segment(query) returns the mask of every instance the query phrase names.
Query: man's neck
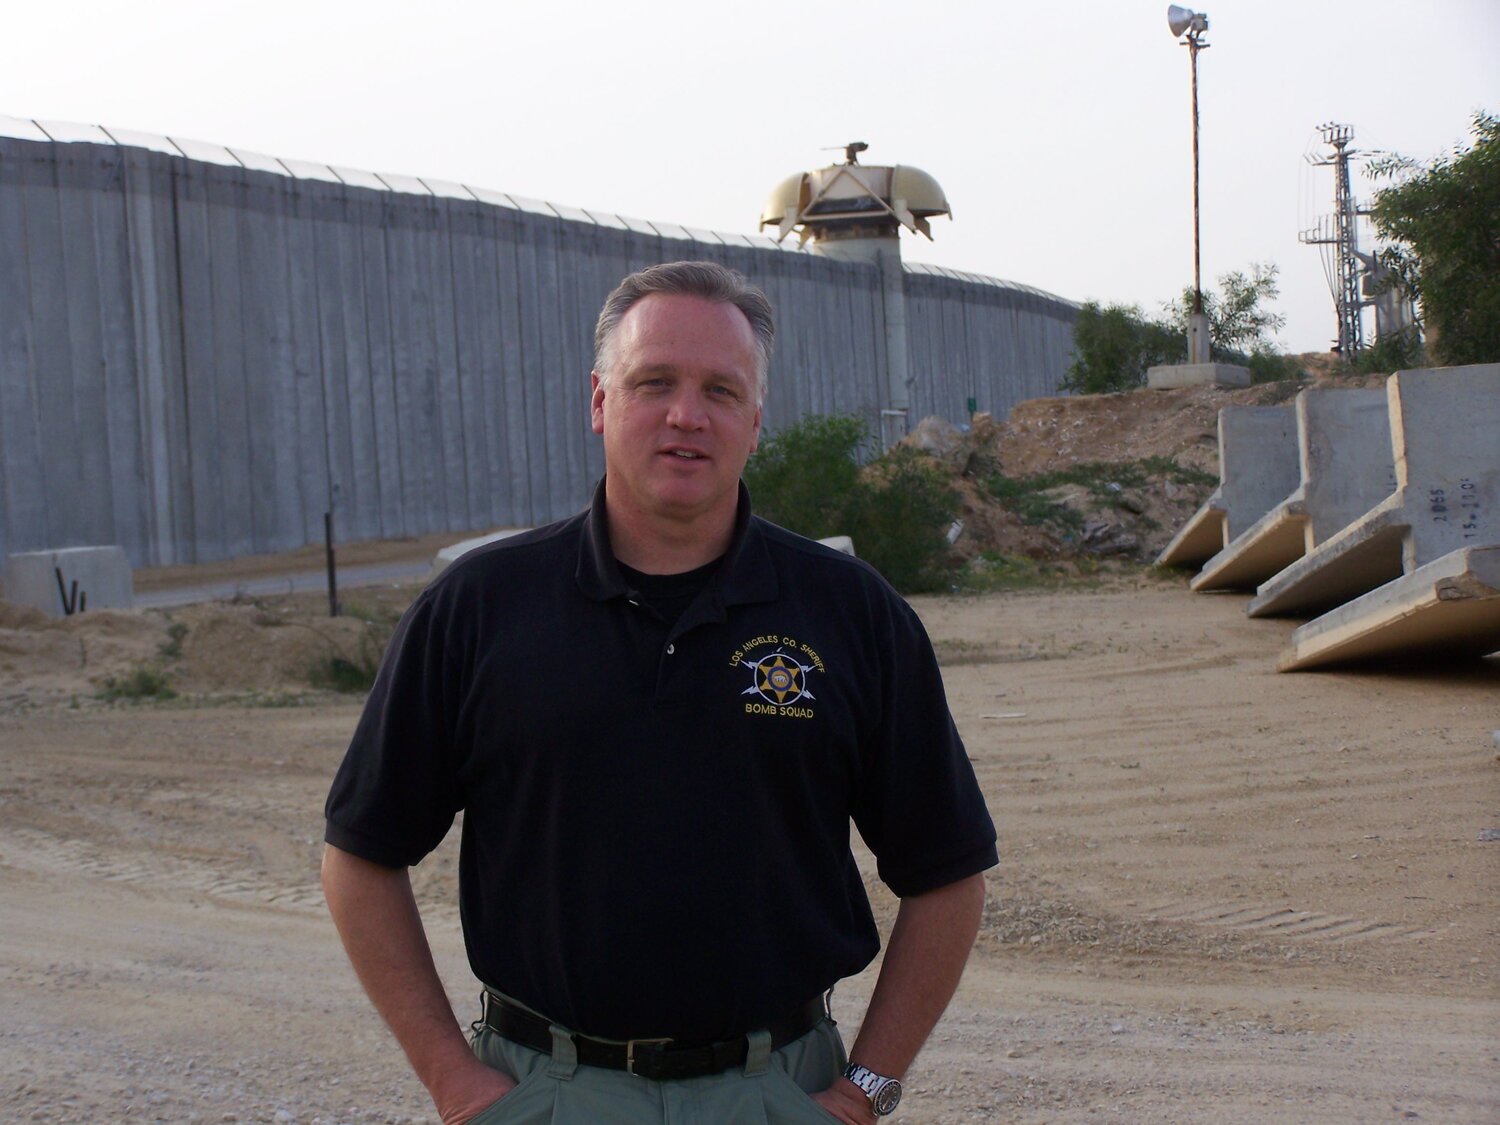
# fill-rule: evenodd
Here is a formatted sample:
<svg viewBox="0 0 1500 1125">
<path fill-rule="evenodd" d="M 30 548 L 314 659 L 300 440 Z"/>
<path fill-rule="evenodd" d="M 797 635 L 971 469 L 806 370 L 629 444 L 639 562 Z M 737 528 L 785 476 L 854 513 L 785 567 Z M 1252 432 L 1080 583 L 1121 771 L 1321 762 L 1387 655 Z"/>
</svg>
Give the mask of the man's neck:
<svg viewBox="0 0 1500 1125">
<path fill-rule="evenodd" d="M 611 548 L 616 559 L 635 570 L 648 574 L 673 574 L 686 572 L 704 566 L 725 554 L 733 537 L 737 509 L 731 507 L 727 512 L 703 514 L 691 520 L 678 521 L 649 517 L 626 510 L 610 498 L 606 481 L 606 504 Z"/>
</svg>

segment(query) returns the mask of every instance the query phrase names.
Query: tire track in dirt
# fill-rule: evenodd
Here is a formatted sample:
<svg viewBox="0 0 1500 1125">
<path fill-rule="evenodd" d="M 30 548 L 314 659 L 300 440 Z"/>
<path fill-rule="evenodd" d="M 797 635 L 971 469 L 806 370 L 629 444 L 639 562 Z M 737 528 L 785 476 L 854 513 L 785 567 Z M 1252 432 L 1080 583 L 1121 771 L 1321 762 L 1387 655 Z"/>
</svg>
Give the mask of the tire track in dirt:
<svg viewBox="0 0 1500 1125">
<path fill-rule="evenodd" d="M 324 909 L 323 893 L 315 878 L 305 883 L 291 884 L 259 877 L 242 870 L 193 861 L 161 851 L 145 853 L 106 849 L 85 841 L 60 837 L 37 829 L 0 826 L 0 864 L 39 875 L 89 877 L 163 892 L 205 896 L 218 900 L 274 907 L 300 913 L 321 913 Z"/>
<path fill-rule="evenodd" d="M 1146 908 L 1144 921 L 1162 921 L 1219 928 L 1256 936 L 1339 943 L 1377 939 L 1415 940 L 1429 935 L 1431 931 L 1426 928 L 1346 915 L 1284 907 L 1248 906 L 1237 903 L 1187 903 L 1171 901 Z"/>
</svg>

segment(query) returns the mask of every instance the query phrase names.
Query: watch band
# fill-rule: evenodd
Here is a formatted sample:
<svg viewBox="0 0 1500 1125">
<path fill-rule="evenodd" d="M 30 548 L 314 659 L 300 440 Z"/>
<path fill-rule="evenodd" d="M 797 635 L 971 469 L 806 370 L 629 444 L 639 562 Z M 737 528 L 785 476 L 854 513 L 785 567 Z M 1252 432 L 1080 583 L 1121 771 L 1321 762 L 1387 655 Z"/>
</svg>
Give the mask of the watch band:
<svg viewBox="0 0 1500 1125">
<path fill-rule="evenodd" d="M 859 1088 L 869 1099 L 874 1113 L 878 1116 L 886 1116 L 893 1112 L 901 1100 L 902 1086 L 898 1079 L 881 1075 L 862 1065 L 851 1062 L 842 1075 Z"/>
</svg>

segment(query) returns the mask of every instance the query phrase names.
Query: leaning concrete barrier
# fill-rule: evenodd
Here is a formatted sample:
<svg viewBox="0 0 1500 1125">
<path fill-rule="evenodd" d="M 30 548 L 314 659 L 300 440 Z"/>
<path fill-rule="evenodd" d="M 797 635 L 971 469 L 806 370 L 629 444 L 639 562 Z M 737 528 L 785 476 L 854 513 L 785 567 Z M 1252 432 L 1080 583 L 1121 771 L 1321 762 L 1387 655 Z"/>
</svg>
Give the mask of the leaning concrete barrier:
<svg viewBox="0 0 1500 1125">
<path fill-rule="evenodd" d="M 1223 407 L 1218 414 L 1220 485 L 1174 537 L 1155 561 L 1162 566 L 1186 566 L 1200 563 L 1213 556 L 1295 488 L 1298 480 L 1296 421 L 1291 404 L 1272 406 Z"/>
<path fill-rule="evenodd" d="M 1396 488 L 1386 392 L 1383 388 L 1363 389 L 1312 388 L 1299 392 L 1295 404 L 1300 482 L 1294 491 L 1207 561 L 1190 585 L 1195 590 L 1254 589 L 1362 515 Z"/>
<path fill-rule="evenodd" d="M 1483 656 L 1500 649 L 1500 546 L 1464 547 L 1336 608 L 1297 629 L 1278 664 L 1279 671 L 1300 671 L 1329 665 L 1392 659 L 1454 659 Z"/>
<path fill-rule="evenodd" d="M 510 528 L 457 542 L 439 550 L 435 555 L 427 576 L 427 581 L 432 581 L 457 559 L 472 550 L 520 534 L 530 528 Z"/>
<path fill-rule="evenodd" d="M 123 548 L 119 546 L 95 546 L 10 554 L 6 560 L 3 573 L 5 599 L 14 604 L 30 606 L 56 618 L 87 610 L 133 608 L 133 586 L 131 565 Z"/>
<path fill-rule="evenodd" d="M 1251 616 L 1313 615 L 1339 606 L 1459 549 L 1500 544 L 1500 363 L 1396 373 L 1387 381 L 1386 390 L 1397 488 L 1363 515 L 1262 584 L 1247 610 Z"/>
</svg>

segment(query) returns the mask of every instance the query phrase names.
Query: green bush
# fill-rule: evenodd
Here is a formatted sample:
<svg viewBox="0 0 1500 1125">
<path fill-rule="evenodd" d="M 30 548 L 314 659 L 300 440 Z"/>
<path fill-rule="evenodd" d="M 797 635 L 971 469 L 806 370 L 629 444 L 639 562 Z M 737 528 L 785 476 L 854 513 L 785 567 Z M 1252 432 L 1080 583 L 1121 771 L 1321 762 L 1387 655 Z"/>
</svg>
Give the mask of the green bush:
<svg viewBox="0 0 1500 1125">
<path fill-rule="evenodd" d="M 185 622 L 172 622 L 167 628 L 168 640 L 159 644 L 158 651 L 161 656 L 168 659 L 177 659 L 181 657 L 182 651 L 182 642 L 190 629 Z"/>
<path fill-rule="evenodd" d="M 849 533 L 839 525 L 852 498 L 859 490 L 859 455 L 868 442 L 868 430 L 862 419 L 847 415 L 809 415 L 762 442 L 761 448 L 750 458 L 743 477 L 752 495 L 757 515 L 813 539 Z"/>
<path fill-rule="evenodd" d="M 759 515 L 812 539 L 841 534 L 851 537 L 859 554 L 904 594 L 944 587 L 943 565 L 947 550 L 946 531 L 958 509 L 958 500 L 928 456 L 903 446 L 878 459 L 862 472 L 858 458 L 870 443 L 866 423 L 854 416 L 808 416 L 766 440 L 747 465 L 744 476 Z"/>
<path fill-rule="evenodd" d="M 1243 362 L 1251 374 L 1252 382 L 1258 384 L 1302 377 L 1303 371 L 1297 359 L 1291 356 L 1264 349 L 1252 352 Z"/>
<path fill-rule="evenodd" d="M 1082 394 L 1119 392 L 1145 386 L 1147 368 L 1157 365 L 1182 362 L 1186 357 L 1186 337 L 1168 324 L 1146 318 L 1137 305 L 1112 305 L 1105 307 L 1091 301 L 1081 308 L 1073 330 L 1073 359 L 1059 390 Z"/>
<path fill-rule="evenodd" d="M 110 702 L 149 699 L 167 700 L 174 698 L 176 694 L 169 685 L 168 678 L 164 672 L 149 665 L 143 664 L 135 667 L 123 677 L 106 677 L 97 693 L 98 698 Z"/>
<path fill-rule="evenodd" d="M 929 592 L 947 587 L 944 565 L 948 546 L 946 533 L 958 510 L 958 499 L 928 455 L 909 447 L 897 447 L 880 460 L 858 485 L 844 514 L 845 531 L 854 541 L 857 552 L 902 593 Z"/>
<path fill-rule="evenodd" d="M 308 681 L 313 687 L 344 693 L 368 693 L 373 686 L 381 664 L 384 642 L 381 637 L 388 637 L 388 631 L 382 633 L 374 626 L 367 626 L 360 636 L 356 652 L 348 653 L 335 646 L 335 651 L 312 665 L 307 674 Z"/>
<path fill-rule="evenodd" d="M 1355 370 L 1363 374 L 1387 374 L 1422 366 L 1426 363 L 1425 352 L 1419 331 L 1413 328 L 1403 332 L 1389 334 L 1377 340 L 1375 344 L 1359 352 L 1354 362 Z"/>
</svg>

